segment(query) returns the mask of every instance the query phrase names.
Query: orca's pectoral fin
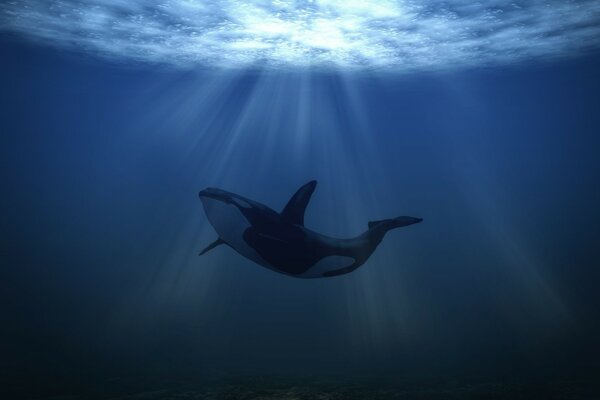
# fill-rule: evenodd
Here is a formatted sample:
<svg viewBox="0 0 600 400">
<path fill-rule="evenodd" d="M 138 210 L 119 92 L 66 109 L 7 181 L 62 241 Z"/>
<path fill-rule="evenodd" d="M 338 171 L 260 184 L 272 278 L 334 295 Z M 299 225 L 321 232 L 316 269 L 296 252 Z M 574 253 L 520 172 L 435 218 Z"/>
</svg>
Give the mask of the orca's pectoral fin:
<svg viewBox="0 0 600 400">
<path fill-rule="evenodd" d="M 291 198 L 281 213 L 283 219 L 293 224 L 304 226 L 304 216 L 306 208 L 315 189 L 317 184 L 316 180 L 313 180 L 302 186 Z"/>
<path fill-rule="evenodd" d="M 388 224 L 388 230 L 397 228 L 407 226 L 421 222 L 424 219 L 420 218 L 407 216 L 401 216 L 395 218 L 389 219 L 369 221 L 368 224 L 368 228 L 371 229 L 375 227 L 380 224 L 384 223 Z"/>
<path fill-rule="evenodd" d="M 202 255 L 213 249 L 218 246 L 222 244 L 226 244 L 221 238 L 217 238 L 217 240 L 216 240 L 210 244 L 199 253 L 199 255 Z"/>
</svg>

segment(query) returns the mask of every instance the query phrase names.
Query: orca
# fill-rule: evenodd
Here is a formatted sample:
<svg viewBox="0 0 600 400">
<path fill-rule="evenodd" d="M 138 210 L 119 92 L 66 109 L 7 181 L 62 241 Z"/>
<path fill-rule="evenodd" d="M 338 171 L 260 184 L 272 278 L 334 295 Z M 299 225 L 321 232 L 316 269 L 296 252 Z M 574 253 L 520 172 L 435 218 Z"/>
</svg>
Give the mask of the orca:
<svg viewBox="0 0 600 400">
<path fill-rule="evenodd" d="M 218 235 L 217 239 L 200 252 L 200 256 L 221 245 L 227 245 L 243 256 L 271 270 L 298 278 L 313 278 L 330 277 L 350 273 L 365 263 L 389 230 L 422 222 L 422 218 L 406 216 L 368 222 L 368 229 L 357 237 L 346 239 L 332 238 L 307 229 L 304 225 L 305 210 L 318 182 L 314 180 L 302 186 L 291 198 L 280 214 L 267 206 L 234 193 L 215 188 L 206 188 L 198 193 L 208 219 Z"/>
</svg>

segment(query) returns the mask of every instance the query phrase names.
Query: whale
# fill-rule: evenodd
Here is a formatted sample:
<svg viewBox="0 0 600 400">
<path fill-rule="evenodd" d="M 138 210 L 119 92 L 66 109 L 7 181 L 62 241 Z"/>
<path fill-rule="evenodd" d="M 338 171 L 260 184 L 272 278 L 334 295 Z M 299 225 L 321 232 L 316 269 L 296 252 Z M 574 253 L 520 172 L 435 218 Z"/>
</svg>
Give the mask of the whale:
<svg viewBox="0 0 600 400">
<path fill-rule="evenodd" d="M 407 216 L 371 221 L 367 224 L 368 229 L 358 236 L 346 239 L 330 237 L 304 227 L 305 211 L 317 184 L 315 179 L 299 188 L 280 213 L 265 205 L 226 190 L 210 187 L 200 191 L 199 196 L 207 218 L 219 237 L 200 252 L 200 256 L 219 246 L 227 245 L 246 258 L 273 271 L 297 278 L 319 278 L 332 277 L 350 273 L 365 263 L 381 242 L 388 231 L 422 222 L 422 218 Z"/>
</svg>

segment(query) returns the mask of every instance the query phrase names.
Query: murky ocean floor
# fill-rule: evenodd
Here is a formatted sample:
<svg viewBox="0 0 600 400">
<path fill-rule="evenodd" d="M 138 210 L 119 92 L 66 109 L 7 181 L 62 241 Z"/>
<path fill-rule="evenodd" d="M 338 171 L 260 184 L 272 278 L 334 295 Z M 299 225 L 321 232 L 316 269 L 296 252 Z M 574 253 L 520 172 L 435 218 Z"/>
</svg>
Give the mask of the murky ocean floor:
<svg viewBox="0 0 600 400">
<path fill-rule="evenodd" d="M 147 399 L 196 399 L 219 400 L 286 400 L 399 399 L 409 400 L 414 399 L 531 399 L 562 400 L 597 399 L 600 392 L 600 382 L 594 379 L 529 381 L 516 381 L 506 382 L 450 377 L 426 378 L 402 377 L 368 380 L 350 380 L 346 378 L 330 378 L 306 377 L 301 379 L 278 376 L 252 376 L 240 377 L 223 376 L 210 379 L 202 379 L 202 383 L 190 381 L 161 381 L 152 377 L 142 379 L 112 378 L 93 388 L 74 388 L 68 393 L 57 387 L 53 394 L 40 395 L 20 393 L 28 398 L 41 399 L 78 399 L 82 398 L 120 400 Z"/>
</svg>

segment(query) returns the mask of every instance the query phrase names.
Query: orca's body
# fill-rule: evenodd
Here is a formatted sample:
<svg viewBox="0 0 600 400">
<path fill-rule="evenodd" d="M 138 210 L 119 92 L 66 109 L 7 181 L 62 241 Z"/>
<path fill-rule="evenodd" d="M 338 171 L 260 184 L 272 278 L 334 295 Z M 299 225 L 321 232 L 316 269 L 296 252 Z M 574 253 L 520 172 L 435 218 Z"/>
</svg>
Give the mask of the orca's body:
<svg viewBox="0 0 600 400">
<path fill-rule="evenodd" d="M 201 255 L 221 244 L 227 244 L 243 256 L 274 271 L 301 278 L 314 278 L 335 276 L 351 272 L 363 264 L 370 256 L 389 230 L 421 222 L 423 219 L 404 216 L 385 220 L 368 222 L 369 229 L 359 236 L 349 239 L 336 239 L 319 234 L 304 227 L 304 212 L 316 185 L 316 181 L 311 181 L 300 188 L 289 201 L 283 211 L 279 213 L 264 205 L 235 194 L 220 189 L 208 188 L 199 193 L 207 217 L 220 237 L 204 249 Z"/>
</svg>

